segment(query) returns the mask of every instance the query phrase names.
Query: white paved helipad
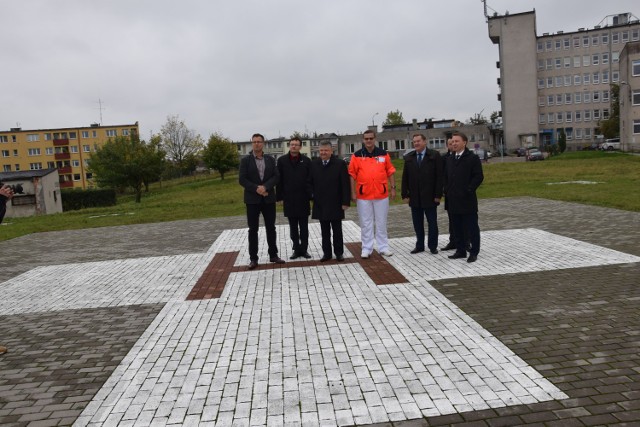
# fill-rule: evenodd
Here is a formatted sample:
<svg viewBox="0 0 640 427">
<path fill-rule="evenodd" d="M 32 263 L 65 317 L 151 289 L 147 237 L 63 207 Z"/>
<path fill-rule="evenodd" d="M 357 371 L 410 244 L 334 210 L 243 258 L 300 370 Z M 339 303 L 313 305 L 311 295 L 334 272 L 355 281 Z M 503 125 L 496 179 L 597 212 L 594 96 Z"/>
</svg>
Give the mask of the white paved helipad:
<svg viewBox="0 0 640 427">
<path fill-rule="evenodd" d="M 19 313 L 161 302 L 167 304 L 75 423 L 79 425 L 164 425 L 168 424 L 255 425 L 348 425 L 391 421 L 568 398 L 430 285 L 427 280 L 638 262 L 640 258 L 534 229 L 483 232 L 481 255 L 475 264 L 445 258 L 448 253 L 410 255 L 414 238 L 391 239 L 395 255 L 387 260 L 409 280 L 405 284 L 376 286 L 358 263 L 232 273 L 220 299 L 184 301 L 215 253 L 240 250 L 237 265 L 247 264 L 246 229 L 225 231 L 207 253 L 37 268 L 4 283 L 0 315 Z M 287 226 L 278 227 L 280 255 L 289 257 Z M 311 254 L 320 257 L 319 225 L 311 224 Z M 359 229 L 353 222 L 345 222 L 345 242 L 359 242 Z M 261 240 L 261 259 L 266 259 L 266 248 Z"/>
</svg>

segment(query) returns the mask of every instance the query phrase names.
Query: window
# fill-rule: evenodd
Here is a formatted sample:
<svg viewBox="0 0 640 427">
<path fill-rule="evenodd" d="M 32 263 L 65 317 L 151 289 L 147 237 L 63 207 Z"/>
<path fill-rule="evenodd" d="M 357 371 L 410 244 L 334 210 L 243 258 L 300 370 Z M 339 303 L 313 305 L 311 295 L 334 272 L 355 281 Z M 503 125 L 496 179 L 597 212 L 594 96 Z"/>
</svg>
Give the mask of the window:
<svg viewBox="0 0 640 427">
<path fill-rule="evenodd" d="M 54 168 L 56 167 L 55 162 L 51 161 L 48 161 L 47 164 L 47 168 L 52 169 L 50 168 Z"/>
<path fill-rule="evenodd" d="M 91 180 L 92 178 L 92 173 L 86 173 L 85 176 L 87 180 Z"/>
<path fill-rule="evenodd" d="M 573 112 L 569 111 L 568 110 L 565 114 L 565 121 L 569 123 L 572 122 L 573 114 Z"/>
<path fill-rule="evenodd" d="M 571 104 L 572 102 L 572 94 L 570 93 L 565 93 L 564 98 L 565 96 L 565 104 Z"/>
<path fill-rule="evenodd" d="M 54 153 L 53 147 L 46 147 L 45 151 L 46 155 L 53 155 Z"/>
<path fill-rule="evenodd" d="M 539 59 L 537 62 L 538 71 L 539 70 L 544 70 L 544 61 L 543 59 Z"/>
<path fill-rule="evenodd" d="M 123 136 L 129 136 L 129 131 L 128 129 L 124 129 L 121 131 Z"/>
<path fill-rule="evenodd" d="M 619 71 L 616 70 L 612 72 L 612 81 L 613 83 L 617 83 L 619 80 Z"/>
<path fill-rule="evenodd" d="M 546 69 L 549 70 L 553 69 L 553 59 L 551 58 L 547 58 L 546 61 Z"/>
<path fill-rule="evenodd" d="M 591 92 L 584 92 L 583 97 L 583 102 L 586 103 L 590 103 L 591 101 Z"/>
<path fill-rule="evenodd" d="M 575 48 L 579 48 L 580 46 L 580 38 L 578 37 L 573 37 L 573 47 Z"/>
<path fill-rule="evenodd" d="M 562 67 L 562 58 L 555 58 L 555 68 L 557 69 L 561 69 Z"/>
<path fill-rule="evenodd" d="M 640 90 L 637 89 L 632 91 L 632 97 L 633 105 L 640 105 Z"/>
<path fill-rule="evenodd" d="M 2 150 L 2 156 L 5 157 L 10 157 L 10 153 L 9 150 Z"/>
<path fill-rule="evenodd" d="M 589 73 L 584 73 L 583 76 L 583 84 L 586 85 L 590 85 L 590 80 L 591 74 Z"/>
<path fill-rule="evenodd" d="M 78 151 L 79 151 L 77 146 L 70 146 L 70 152 L 73 153 L 78 153 Z"/>
<path fill-rule="evenodd" d="M 539 78 L 538 81 L 538 87 L 539 89 L 543 89 L 545 86 L 545 80 L 543 78 Z"/>
<path fill-rule="evenodd" d="M 38 162 L 39 163 L 30 163 L 30 170 L 38 170 L 42 169 L 42 163 Z"/>
<path fill-rule="evenodd" d="M 598 72 L 594 72 L 592 76 L 593 78 L 593 84 L 599 84 L 600 77 L 600 73 Z"/>
<path fill-rule="evenodd" d="M 638 41 L 640 38 L 640 31 L 639 29 L 635 29 L 633 30 L 632 31 L 632 41 Z"/>
<path fill-rule="evenodd" d="M 544 106 L 545 104 L 545 97 L 546 96 L 543 95 L 539 96 L 538 105 L 540 106 Z"/>
<path fill-rule="evenodd" d="M 625 43 L 629 41 L 629 32 L 627 31 L 623 31 L 622 34 L 622 42 Z"/>
<path fill-rule="evenodd" d="M 605 118 L 605 120 L 609 118 L 609 110 L 610 109 L 607 108 L 603 109 L 603 113 L 602 114 L 604 120 Z"/>
<path fill-rule="evenodd" d="M 555 79 L 555 86 L 558 87 L 562 87 L 563 85 L 563 76 L 556 76 Z"/>
<path fill-rule="evenodd" d="M 612 35 L 612 43 L 615 44 L 619 43 L 619 33 L 617 32 L 613 32 Z"/>
<path fill-rule="evenodd" d="M 80 165 L 80 161 L 78 160 L 72 160 L 72 166 L 75 167 L 79 167 Z"/>
<path fill-rule="evenodd" d="M 590 66 L 590 59 L 591 59 L 590 55 L 584 55 L 582 58 L 582 66 L 587 67 L 585 66 Z"/>
<path fill-rule="evenodd" d="M 589 47 L 589 43 L 590 39 L 588 35 L 584 35 L 582 41 L 582 46 L 585 47 Z"/>
<path fill-rule="evenodd" d="M 581 83 L 581 77 L 578 73 L 578 75 L 574 75 L 574 85 L 580 85 Z"/>
<path fill-rule="evenodd" d="M 602 53 L 602 64 L 604 65 L 609 63 L 609 53 Z"/>
<path fill-rule="evenodd" d="M 575 139 L 582 139 L 582 129 L 580 128 L 576 128 L 575 131 Z"/>
<path fill-rule="evenodd" d="M 602 77 L 601 82 L 604 83 L 609 83 L 609 71 L 607 70 L 603 70 L 602 73 Z"/>
<path fill-rule="evenodd" d="M 573 128 L 566 128 L 565 131 L 566 136 L 567 140 L 572 140 L 573 138 Z"/>
<path fill-rule="evenodd" d="M 83 145 L 83 152 L 90 152 L 90 145 Z"/>
<path fill-rule="evenodd" d="M 595 120 L 599 120 L 600 118 L 600 111 L 599 109 L 595 109 L 594 111 L 593 109 L 593 119 Z"/>
<path fill-rule="evenodd" d="M 548 113 L 547 118 L 547 122 L 550 123 L 554 123 L 554 113 Z"/>
<path fill-rule="evenodd" d="M 30 142 L 34 142 L 39 141 L 39 135 L 37 134 L 28 134 L 27 137 L 27 141 Z"/>
<path fill-rule="evenodd" d="M 547 40 L 545 43 L 546 51 L 551 51 L 552 49 L 552 42 L 551 40 Z"/>
<path fill-rule="evenodd" d="M 563 95 L 561 94 L 556 94 L 556 98 L 555 96 L 556 101 L 556 105 L 561 105 L 563 102 Z"/>
<path fill-rule="evenodd" d="M 580 92 L 576 92 L 574 96 L 574 103 L 581 103 L 582 101 L 582 93 Z"/>
<path fill-rule="evenodd" d="M 89 138 L 89 132 L 87 131 L 82 131 L 81 133 L 81 137 L 84 138 Z"/>
<path fill-rule="evenodd" d="M 632 63 L 632 72 L 633 76 L 640 76 L 640 60 L 634 60 Z"/>
<path fill-rule="evenodd" d="M 573 66 L 576 67 L 580 67 L 581 61 L 581 57 L 579 56 L 574 56 L 573 61 Z"/>
<path fill-rule="evenodd" d="M 540 113 L 542 114 L 539 114 L 539 124 L 543 124 L 546 122 L 545 118 L 546 120 L 546 115 L 544 113 Z"/>
<path fill-rule="evenodd" d="M 52 138 L 52 134 L 50 133 L 45 133 L 44 136 L 44 140 L 47 141 L 51 140 Z"/>
<path fill-rule="evenodd" d="M 558 123 L 562 123 L 563 121 L 563 112 L 557 112 L 556 115 L 556 122 Z"/>
<path fill-rule="evenodd" d="M 592 46 L 598 46 L 599 42 L 599 35 L 593 35 L 592 38 L 591 42 Z"/>
<path fill-rule="evenodd" d="M 109 137 L 113 137 L 117 136 L 117 131 L 114 129 L 108 129 L 110 130 L 106 130 L 106 136 Z"/>
<path fill-rule="evenodd" d="M 0 135 L 0 143 L 7 143 L 8 141 L 8 140 L 6 135 Z"/>
<path fill-rule="evenodd" d="M 14 167 L 15 165 L 15 171 L 20 171 L 21 169 L 19 164 L 15 164 Z"/>
<path fill-rule="evenodd" d="M 11 172 L 11 165 L 3 165 L 3 172 Z"/>
<path fill-rule="evenodd" d="M 591 121 L 591 110 L 585 110 L 584 113 L 584 121 Z"/>
<path fill-rule="evenodd" d="M 570 38 L 564 38 L 563 41 L 563 45 L 565 50 L 566 50 L 570 48 L 570 42 L 571 44 Z"/>
<path fill-rule="evenodd" d="M 40 148 L 31 148 L 29 149 L 28 150 L 28 155 L 30 156 L 34 156 L 42 154 Z"/>
<path fill-rule="evenodd" d="M 598 65 L 599 63 L 599 54 L 593 54 L 592 57 L 592 61 L 591 59 L 592 65 Z"/>
<path fill-rule="evenodd" d="M 564 57 L 564 67 L 566 68 L 570 68 L 571 66 L 571 57 Z"/>
<path fill-rule="evenodd" d="M 544 48 L 544 44 L 543 41 L 538 41 L 537 44 L 537 51 L 539 52 L 543 52 Z"/>
<path fill-rule="evenodd" d="M 599 102 L 600 102 L 600 92 L 598 91 L 594 91 L 592 100 L 594 103 Z"/>
<path fill-rule="evenodd" d="M 560 50 L 562 46 L 562 41 L 560 39 L 556 39 L 558 40 L 555 40 L 555 50 Z"/>
<path fill-rule="evenodd" d="M 548 88 L 552 88 L 553 86 L 553 79 L 552 77 L 548 77 L 547 80 L 547 86 Z"/>
<path fill-rule="evenodd" d="M 589 139 L 591 138 L 592 130 L 591 128 L 585 128 L 584 131 L 584 135 L 585 139 Z"/>
<path fill-rule="evenodd" d="M 547 105 L 550 106 L 554 105 L 554 96 L 552 95 L 548 95 L 547 98 Z"/>
<path fill-rule="evenodd" d="M 634 119 L 633 126 L 633 133 L 636 134 L 640 134 L 640 119 Z"/>
<path fill-rule="evenodd" d="M 69 132 L 69 139 L 77 139 L 77 133 L 75 132 Z"/>
<path fill-rule="evenodd" d="M 614 63 L 618 63 L 619 61 L 619 52 L 613 52 L 612 55 L 612 62 Z"/>
<path fill-rule="evenodd" d="M 92 132 L 92 137 L 95 138 L 97 137 L 97 132 L 98 131 L 94 130 Z"/>
<path fill-rule="evenodd" d="M 14 157 L 18 157 L 18 150 L 16 149 L 13 150 L 13 155 Z"/>
<path fill-rule="evenodd" d="M 578 122 L 582 121 L 582 112 L 580 110 L 576 110 L 578 111 L 575 111 L 575 121 Z"/>
<path fill-rule="evenodd" d="M 73 180 L 76 181 L 80 181 L 81 178 L 79 177 L 82 175 L 78 174 L 74 174 L 73 176 Z"/>
<path fill-rule="evenodd" d="M 22 195 L 18 196 L 14 196 L 12 200 L 12 205 L 14 206 L 31 205 L 35 205 L 36 203 L 36 196 L 34 195 Z"/>
<path fill-rule="evenodd" d="M 601 42 L 603 45 L 607 45 L 609 42 L 609 37 L 607 33 L 601 35 Z"/>
</svg>

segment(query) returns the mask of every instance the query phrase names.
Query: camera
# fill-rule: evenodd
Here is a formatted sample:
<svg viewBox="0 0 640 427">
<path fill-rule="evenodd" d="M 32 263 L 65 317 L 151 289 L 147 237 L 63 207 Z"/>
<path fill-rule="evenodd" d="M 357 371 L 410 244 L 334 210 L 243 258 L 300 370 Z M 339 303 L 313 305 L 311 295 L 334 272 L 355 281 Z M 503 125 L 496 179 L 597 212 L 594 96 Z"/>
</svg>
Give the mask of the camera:
<svg viewBox="0 0 640 427">
<path fill-rule="evenodd" d="M 23 194 L 24 189 L 23 188 L 21 184 L 16 184 L 14 185 L 7 185 L 7 187 L 11 189 L 14 194 Z M 0 188 L 4 187 L 5 185 L 4 183 L 0 182 Z"/>
</svg>

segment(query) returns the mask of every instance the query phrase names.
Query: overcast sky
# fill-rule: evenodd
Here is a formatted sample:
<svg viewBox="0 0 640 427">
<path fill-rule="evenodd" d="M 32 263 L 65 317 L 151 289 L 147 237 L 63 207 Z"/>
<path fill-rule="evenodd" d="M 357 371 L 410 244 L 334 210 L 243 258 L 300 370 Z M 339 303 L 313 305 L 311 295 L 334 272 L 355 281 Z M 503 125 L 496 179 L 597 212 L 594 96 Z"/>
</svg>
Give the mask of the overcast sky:
<svg viewBox="0 0 640 427">
<path fill-rule="evenodd" d="M 481 0 L 313 0 L 179 0 L 19 0 L 2 2 L 0 32 L 0 94 L 0 130 L 16 127 L 31 129 L 83 126 L 99 121 L 106 125 L 139 122 L 144 139 L 159 131 L 168 115 L 177 115 L 205 139 L 214 131 L 236 140 L 248 140 L 253 132 L 261 132 L 268 138 L 291 135 L 293 131 L 359 133 L 374 121 L 379 125 L 390 111 L 399 109 L 406 120 L 428 118 L 465 120 L 482 110 L 486 116 L 500 108 L 497 98 L 498 48 L 489 39 Z M 550 0 L 528 1 L 488 0 L 489 11 L 517 13 L 536 9 L 537 32 L 575 31 L 580 27 L 593 28 L 607 15 L 626 12 L 640 15 L 637 0 Z M 98 101 L 103 105 L 102 122 Z"/>
</svg>

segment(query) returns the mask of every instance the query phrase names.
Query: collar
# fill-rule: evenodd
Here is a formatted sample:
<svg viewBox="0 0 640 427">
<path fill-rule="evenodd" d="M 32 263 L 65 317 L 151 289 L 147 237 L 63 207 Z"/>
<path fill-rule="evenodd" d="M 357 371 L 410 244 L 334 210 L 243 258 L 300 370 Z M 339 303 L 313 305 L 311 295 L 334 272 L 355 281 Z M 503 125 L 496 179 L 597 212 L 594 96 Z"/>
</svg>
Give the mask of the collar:
<svg viewBox="0 0 640 427">
<path fill-rule="evenodd" d="M 264 155 L 265 155 L 263 151 L 261 157 L 258 157 L 255 152 L 252 151 L 252 154 L 255 159 L 260 159 L 258 160 L 264 159 Z"/>
<path fill-rule="evenodd" d="M 371 153 L 364 147 L 359 151 L 360 157 L 375 157 L 382 156 L 386 155 L 386 151 L 377 146 L 374 146 L 374 148 Z"/>
</svg>

